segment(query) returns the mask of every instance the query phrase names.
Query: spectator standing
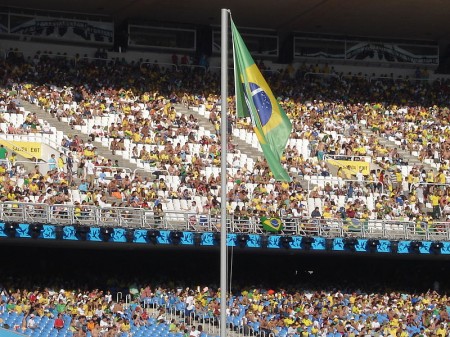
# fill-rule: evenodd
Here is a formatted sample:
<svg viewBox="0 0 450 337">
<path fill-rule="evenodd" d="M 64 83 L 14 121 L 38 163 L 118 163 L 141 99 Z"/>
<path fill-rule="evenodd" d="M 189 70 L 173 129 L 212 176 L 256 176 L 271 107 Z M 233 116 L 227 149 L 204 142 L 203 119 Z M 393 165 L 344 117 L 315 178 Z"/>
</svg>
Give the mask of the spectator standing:
<svg viewBox="0 0 450 337">
<path fill-rule="evenodd" d="M 92 160 L 88 159 L 90 160 L 87 160 L 85 168 L 86 168 L 86 177 L 87 181 L 89 184 L 89 188 L 92 189 L 93 189 L 94 185 L 95 175 L 95 166 L 92 162 Z"/>
<path fill-rule="evenodd" d="M 59 173 L 60 172 L 64 172 L 64 168 L 65 164 L 64 159 L 64 155 L 65 154 L 61 153 L 57 161 L 57 165 Z"/>
<path fill-rule="evenodd" d="M 51 156 L 48 161 L 49 169 L 49 171 L 57 170 L 55 169 L 57 168 L 56 163 L 55 154 L 51 154 Z"/>
<path fill-rule="evenodd" d="M 72 179 L 73 173 L 73 157 L 71 152 L 69 152 L 68 155 L 66 163 L 67 168 L 67 172 L 69 176 L 69 179 Z"/>
<path fill-rule="evenodd" d="M 7 163 L 7 159 L 8 153 L 7 149 L 5 148 L 3 144 L 1 144 L 0 147 L 0 164 L 3 163 Z"/>
</svg>

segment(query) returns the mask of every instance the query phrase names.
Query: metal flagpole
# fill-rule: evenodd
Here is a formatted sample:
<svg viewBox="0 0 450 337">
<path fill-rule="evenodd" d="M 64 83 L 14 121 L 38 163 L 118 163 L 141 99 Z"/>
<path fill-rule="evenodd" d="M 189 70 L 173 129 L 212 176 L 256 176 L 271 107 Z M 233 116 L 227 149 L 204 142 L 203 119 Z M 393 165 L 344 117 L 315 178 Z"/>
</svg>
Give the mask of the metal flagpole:
<svg viewBox="0 0 450 337">
<path fill-rule="evenodd" d="M 221 224 L 220 247 L 220 334 L 221 337 L 226 337 L 226 319 L 227 297 L 227 244 L 226 240 L 227 234 L 227 163 L 227 123 L 228 71 L 228 19 L 229 11 L 226 9 L 221 9 L 221 122 L 220 126 L 221 134 Z"/>
</svg>

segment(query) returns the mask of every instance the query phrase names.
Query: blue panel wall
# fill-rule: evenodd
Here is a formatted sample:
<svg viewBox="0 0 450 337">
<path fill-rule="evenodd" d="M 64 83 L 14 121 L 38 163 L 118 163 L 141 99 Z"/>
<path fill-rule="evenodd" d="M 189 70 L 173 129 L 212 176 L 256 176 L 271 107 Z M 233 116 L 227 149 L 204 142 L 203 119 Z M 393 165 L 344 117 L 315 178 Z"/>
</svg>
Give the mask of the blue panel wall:
<svg viewBox="0 0 450 337">
<path fill-rule="evenodd" d="M 95 227 L 85 227 L 85 232 L 77 232 L 77 226 L 58 226 L 47 224 L 42 225 L 36 229 L 35 225 L 26 223 L 14 224 L 0 222 L 0 238 L 40 239 L 49 240 L 59 239 L 73 241 L 80 241 L 85 240 L 95 242 L 101 242 L 105 241 L 119 243 L 128 243 L 159 245 L 171 245 L 200 246 L 211 247 L 220 245 L 220 233 L 205 232 L 201 233 L 196 233 L 189 231 L 150 230 L 138 229 L 110 228 L 109 236 L 105 236 L 103 228 Z M 323 251 L 327 250 L 336 251 L 350 251 L 356 253 L 372 253 L 419 254 L 423 255 L 432 254 L 450 255 L 450 242 L 445 241 L 440 242 L 441 246 L 437 246 L 434 241 L 416 241 L 406 240 L 394 241 L 383 239 L 376 240 L 375 246 L 370 239 L 355 239 L 293 236 L 289 237 L 278 235 L 241 234 L 229 233 L 227 237 L 227 247 L 262 249 L 281 249 L 300 250 Z M 154 237 L 148 234 L 153 233 Z"/>
</svg>

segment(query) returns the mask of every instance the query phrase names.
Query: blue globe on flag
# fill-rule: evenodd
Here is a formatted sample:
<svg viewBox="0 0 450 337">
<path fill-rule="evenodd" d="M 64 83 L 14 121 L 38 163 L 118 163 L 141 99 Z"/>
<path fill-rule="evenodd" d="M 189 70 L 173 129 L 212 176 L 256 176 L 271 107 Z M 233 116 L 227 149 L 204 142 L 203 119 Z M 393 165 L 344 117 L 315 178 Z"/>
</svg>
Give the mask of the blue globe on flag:
<svg viewBox="0 0 450 337">
<path fill-rule="evenodd" d="M 267 218 L 269 217 L 263 217 L 260 219 L 264 230 L 268 231 L 269 232 L 280 232 L 284 227 L 282 220 L 279 218 L 273 217 Z"/>
<path fill-rule="evenodd" d="M 249 85 L 252 96 L 252 99 L 257 111 L 260 118 L 261 126 L 265 126 L 271 118 L 272 114 L 272 104 L 269 97 L 263 88 L 262 88 L 255 83 L 250 82 Z"/>
</svg>

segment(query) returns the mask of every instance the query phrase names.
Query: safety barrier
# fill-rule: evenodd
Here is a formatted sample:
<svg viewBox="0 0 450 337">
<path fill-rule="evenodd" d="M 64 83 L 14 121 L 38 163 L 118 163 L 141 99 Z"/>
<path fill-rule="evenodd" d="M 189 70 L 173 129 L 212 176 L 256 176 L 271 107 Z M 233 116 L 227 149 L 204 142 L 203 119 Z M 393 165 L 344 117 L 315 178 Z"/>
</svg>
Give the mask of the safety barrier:
<svg viewBox="0 0 450 337">
<path fill-rule="evenodd" d="M 313 176 L 304 176 L 307 183 L 307 190 L 309 195 L 312 189 L 317 186 L 324 188 L 328 182 L 334 188 L 334 184 L 341 188 L 347 188 L 351 184 L 354 186 L 358 185 L 367 187 L 368 189 L 364 196 L 366 197 L 370 196 L 374 196 L 373 191 L 378 189 L 381 195 L 385 194 L 384 185 L 380 185 L 376 182 L 365 179 L 361 181 L 356 179 L 344 179 L 337 177 L 330 176 L 326 177 L 318 175 Z"/>
<path fill-rule="evenodd" d="M 31 203 L 5 202 L 0 205 L 0 220 L 4 222 L 54 224 L 52 225 L 79 225 L 93 227 L 112 227 L 136 229 L 151 229 L 202 232 L 220 232 L 221 217 L 208 214 L 198 214 L 191 212 L 168 211 L 156 216 L 153 211 L 149 209 L 126 207 L 102 207 L 83 205 L 68 205 L 64 204 L 54 205 Z M 324 219 L 291 217 L 281 219 L 285 227 L 277 233 L 281 235 L 319 236 L 329 238 L 344 237 L 402 239 L 431 240 L 450 240 L 450 222 L 417 222 L 406 220 L 377 220 L 352 218 L 340 219 Z M 228 233 L 245 234 L 261 234 L 265 233 L 259 218 L 254 217 L 244 218 L 236 218 L 230 214 L 226 221 Z"/>
<path fill-rule="evenodd" d="M 308 79 L 307 78 L 312 76 L 317 77 L 333 77 L 337 79 L 341 79 L 340 78 L 338 74 L 330 73 L 320 73 L 310 72 L 306 72 L 304 75 L 304 79 Z"/>
<path fill-rule="evenodd" d="M 324 157 L 325 161 L 327 159 L 341 160 L 350 161 L 358 161 L 371 163 L 372 159 L 370 156 L 360 155 L 335 155 L 325 154 Z"/>
</svg>

